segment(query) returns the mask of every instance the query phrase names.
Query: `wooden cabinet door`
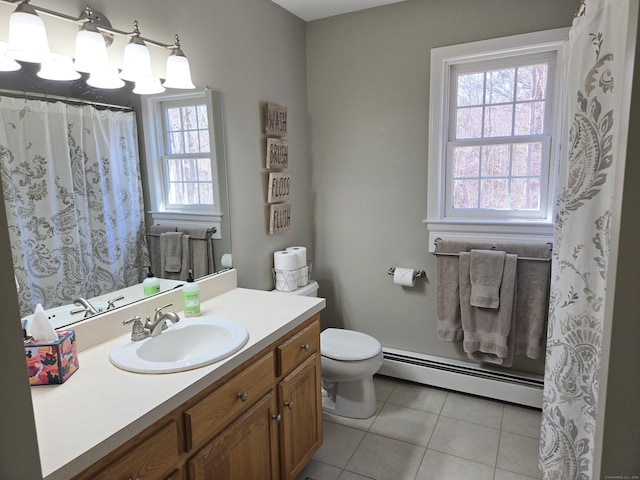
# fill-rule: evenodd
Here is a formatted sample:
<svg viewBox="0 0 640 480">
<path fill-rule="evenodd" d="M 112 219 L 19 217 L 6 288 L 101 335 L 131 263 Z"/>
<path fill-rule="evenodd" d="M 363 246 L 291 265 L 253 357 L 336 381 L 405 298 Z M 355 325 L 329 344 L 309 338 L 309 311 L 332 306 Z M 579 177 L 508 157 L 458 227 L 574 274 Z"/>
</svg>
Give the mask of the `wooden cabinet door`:
<svg viewBox="0 0 640 480">
<path fill-rule="evenodd" d="M 200 450 L 187 464 L 188 476 L 189 480 L 273 480 L 279 478 L 278 447 L 277 407 L 275 393 L 271 391 L 245 413 Z"/>
<path fill-rule="evenodd" d="M 316 353 L 298 367 L 279 384 L 279 394 L 280 410 L 282 414 L 280 446 L 282 465 L 282 478 L 288 480 L 294 480 L 322 443 L 321 377 L 320 360 L 320 354 Z"/>
</svg>

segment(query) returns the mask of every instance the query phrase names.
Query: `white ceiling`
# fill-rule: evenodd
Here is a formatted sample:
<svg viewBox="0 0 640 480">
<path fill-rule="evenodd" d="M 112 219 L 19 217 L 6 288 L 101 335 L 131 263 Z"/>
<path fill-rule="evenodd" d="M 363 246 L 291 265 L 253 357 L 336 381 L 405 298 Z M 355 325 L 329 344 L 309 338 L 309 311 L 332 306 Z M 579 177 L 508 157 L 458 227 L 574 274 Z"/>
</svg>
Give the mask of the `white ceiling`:
<svg viewBox="0 0 640 480">
<path fill-rule="evenodd" d="M 370 8 L 399 2 L 404 0 L 271 0 L 275 3 L 304 20 L 308 21 Z"/>
</svg>

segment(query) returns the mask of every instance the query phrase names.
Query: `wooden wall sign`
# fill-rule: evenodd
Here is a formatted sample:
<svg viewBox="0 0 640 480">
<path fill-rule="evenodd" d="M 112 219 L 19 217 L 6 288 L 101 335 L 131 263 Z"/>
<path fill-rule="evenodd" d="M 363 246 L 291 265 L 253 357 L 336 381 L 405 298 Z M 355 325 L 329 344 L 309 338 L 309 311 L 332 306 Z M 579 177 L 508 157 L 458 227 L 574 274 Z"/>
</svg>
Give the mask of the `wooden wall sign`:
<svg viewBox="0 0 640 480">
<path fill-rule="evenodd" d="M 265 134 L 275 136 L 282 137 L 287 136 L 287 108 L 276 104 L 267 103 L 265 106 L 265 117 L 264 121 L 265 129 Z"/>
<path fill-rule="evenodd" d="M 277 204 L 270 206 L 269 219 L 269 233 L 271 235 L 287 231 L 291 228 L 291 204 Z"/>
<path fill-rule="evenodd" d="M 268 182 L 268 187 L 267 202 L 270 203 L 285 201 L 289 199 L 291 180 L 290 174 L 286 173 L 275 173 L 269 173 Z"/>
<path fill-rule="evenodd" d="M 266 157 L 266 169 L 281 169 L 288 168 L 288 141 L 283 139 L 267 138 Z"/>
</svg>

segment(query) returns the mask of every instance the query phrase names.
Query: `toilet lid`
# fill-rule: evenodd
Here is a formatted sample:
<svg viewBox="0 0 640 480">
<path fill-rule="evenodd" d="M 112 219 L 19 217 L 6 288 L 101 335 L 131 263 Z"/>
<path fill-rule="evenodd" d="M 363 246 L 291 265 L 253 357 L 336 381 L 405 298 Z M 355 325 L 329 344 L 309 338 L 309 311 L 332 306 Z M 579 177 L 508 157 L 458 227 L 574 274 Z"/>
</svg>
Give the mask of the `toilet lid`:
<svg viewBox="0 0 640 480">
<path fill-rule="evenodd" d="M 381 350 L 381 345 L 378 340 L 364 333 L 343 329 L 328 328 L 321 332 L 321 355 L 328 358 L 341 361 L 353 361 L 369 359 L 379 354 Z"/>
</svg>

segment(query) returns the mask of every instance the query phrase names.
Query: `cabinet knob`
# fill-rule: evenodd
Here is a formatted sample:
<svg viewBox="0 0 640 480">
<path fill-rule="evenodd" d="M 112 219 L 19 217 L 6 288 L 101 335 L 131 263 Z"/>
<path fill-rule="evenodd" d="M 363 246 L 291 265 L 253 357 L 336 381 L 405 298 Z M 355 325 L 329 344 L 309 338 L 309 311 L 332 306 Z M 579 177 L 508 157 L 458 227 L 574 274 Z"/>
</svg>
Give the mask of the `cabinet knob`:
<svg viewBox="0 0 640 480">
<path fill-rule="evenodd" d="M 301 349 L 305 351 L 306 352 L 308 352 L 310 349 L 310 345 L 308 344 L 303 344 L 302 346 L 301 344 Z"/>
<path fill-rule="evenodd" d="M 280 414 L 274 414 L 273 416 L 272 414 L 272 419 L 276 421 L 277 424 L 281 423 L 282 417 Z"/>
<path fill-rule="evenodd" d="M 293 409 L 294 404 L 292 403 L 294 402 L 286 402 L 285 401 L 284 406 L 291 410 L 292 409 Z"/>
<path fill-rule="evenodd" d="M 248 393 L 246 392 L 241 392 L 243 393 L 238 393 L 236 394 L 236 398 L 240 399 L 243 403 L 244 402 L 246 401 L 248 397 Z"/>
</svg>

